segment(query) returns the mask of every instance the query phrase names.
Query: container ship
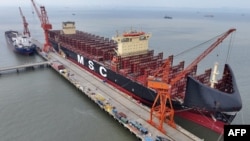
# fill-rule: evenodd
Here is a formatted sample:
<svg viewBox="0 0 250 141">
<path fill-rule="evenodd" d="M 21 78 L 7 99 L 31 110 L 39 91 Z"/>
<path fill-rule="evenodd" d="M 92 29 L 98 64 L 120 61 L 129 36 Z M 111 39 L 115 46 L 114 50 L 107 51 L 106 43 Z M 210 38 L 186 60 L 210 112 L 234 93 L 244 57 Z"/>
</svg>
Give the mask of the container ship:
<svg viewBox="0 0 250 141">
<path fill-rule="evenodd" d="M 222 78 L 218 80 L 216 78 L 216 64 L 213 72 L 211 68 L 206 70 L 203 74 L 197 74 L 197 65 L 194 65 L 190 68 L 188 70 L 184 68 L 184 61 L 183 61 L 176 65 L 173 64 L 173 55 L 165 59 L 163 57 L 163 53 L 154 54 L 154 50 L 149 50 L 149 40 L 152 34 L 139 31 L 131 31 L 115 36 L 110 39 L 82 31 L 76 30 L 75 22 L 69 21 L 62 23 L 62 29 L 58 30 L 49 30 L 48 35 L 49 41 L 54 50 L 69 60 L 85 69 L 101 79 L 105 83 L 110 84 L 129 95 L 138 101 L 150 107 L 154 103 L 157 96 L 157 90 L 150 87 L 148 87 L 148 78 L 154 74 L 163 74 L 166 84 L 169 84 L 173 79 L 178 81 L 171 86 L 171 99 L 176 116 L 177 115 L 201 125 L 214 131 L 220 134 L 223 134 L 223 129 L 225 124 L 230 124 L 242 107 L 242 102 L 235 78 L 232 70 L 229 64 L 225 64 Z M 185 75 L 177 80 L 179 74 L 183 74 L 185 70 Z M 222 40 L 218 40 L 213 46 L 216 46 Z M 164 71 L 159 71 L 163 66 L 165 66 Z M 229 32 L 232 32 L 236 29 L 233 29 Z M 228 33 L 223 36 L 226 36 L 230 33 Z M 162 77 L 158 79 L 164 79 Z"/>
<path fill-rule="evenodd" d="M 6 41 L 9 47 L 14 51 L 21 54 L 25 55 L 29 55 L 33 54 L 36 50 L 36 45 L 33 43 L 32 43 L 31 39 L 32 38 L 27 35 L 17 32 L 19 31 L 14 31 L 11 30 L 7 31 L 6 30 L 5 35 Z"/>
</svg>

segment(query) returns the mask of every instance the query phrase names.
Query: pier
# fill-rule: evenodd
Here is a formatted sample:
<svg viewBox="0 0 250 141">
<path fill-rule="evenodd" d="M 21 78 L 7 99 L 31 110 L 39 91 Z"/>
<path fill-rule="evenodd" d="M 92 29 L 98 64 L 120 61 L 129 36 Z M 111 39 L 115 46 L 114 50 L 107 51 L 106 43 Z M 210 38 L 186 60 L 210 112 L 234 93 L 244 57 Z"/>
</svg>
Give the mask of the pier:
<svg viewBox="0 0 250 141">
<path fill-rule="evenodd" d="M 0 70 L 0 74 L 5 71 L 16 70 L 18 73 L 19 71 L 19 70 L 27 68 L 33 68 L 39 66 L 44 66 L 49 64 L 49 61 L 42 61 L 44 62 L 39 62 L 29 63 L 21 65 L 9 66 L 5 67 L 1 67 Z"/>
</svg>

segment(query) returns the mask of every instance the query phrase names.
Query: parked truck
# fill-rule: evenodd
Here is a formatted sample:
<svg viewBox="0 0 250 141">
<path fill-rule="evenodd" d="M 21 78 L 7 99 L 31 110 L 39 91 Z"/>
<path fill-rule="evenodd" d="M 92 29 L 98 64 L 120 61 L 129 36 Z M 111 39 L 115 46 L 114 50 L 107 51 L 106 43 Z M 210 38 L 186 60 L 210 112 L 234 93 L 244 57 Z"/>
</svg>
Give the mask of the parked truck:
<svg viewBox="0 0 250 141">
<path fill-rule="evenodd" d="M 51 68 L 52 66 L 55 70 L 59 71 L 62 70 L 66 69 L 65 68 L 62 63 L 58 62 L 59 61 L 55 61 L 51 63 Z"/>
<path fill-rule="evenodd" d="M 118 112 L 114 107 L 112 111 L 116 118 L 123 122 L 125 124 L 129 123 L 128 122 L 127 115 L 122 112 Z"/>
<path fill-rule="evenodd" d="M 144 127 L 143 126 L 142 124 L 136 121 L 131 120 L 130 122 L 129 120 L 129 125 L 134 127 L 135 128 L 143 134 L 146 134 L 144 135 L 148 134 L 148 130 Z"/>
</svg>

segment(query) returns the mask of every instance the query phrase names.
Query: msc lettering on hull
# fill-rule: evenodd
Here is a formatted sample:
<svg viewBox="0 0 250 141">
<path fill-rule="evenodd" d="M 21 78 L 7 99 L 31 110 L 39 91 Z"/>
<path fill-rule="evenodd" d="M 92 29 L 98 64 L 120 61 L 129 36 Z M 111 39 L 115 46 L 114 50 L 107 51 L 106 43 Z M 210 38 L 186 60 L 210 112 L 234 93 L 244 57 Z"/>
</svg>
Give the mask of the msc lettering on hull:
<svg viewBox="0 0 250 141">
<path fill-rule="evenodd" d="M 87 59 L 86 59 L 82 56 L 81 55 L 77 55 L 77 59 L 78 63 L 79 63 L 89 68 L 90 70 L 98 72 L 101 76 L 106 77 L 107 77 L 107 69 L 105 67 L 98 64 L 97 64 L 91 60 Z"/>
</svg>

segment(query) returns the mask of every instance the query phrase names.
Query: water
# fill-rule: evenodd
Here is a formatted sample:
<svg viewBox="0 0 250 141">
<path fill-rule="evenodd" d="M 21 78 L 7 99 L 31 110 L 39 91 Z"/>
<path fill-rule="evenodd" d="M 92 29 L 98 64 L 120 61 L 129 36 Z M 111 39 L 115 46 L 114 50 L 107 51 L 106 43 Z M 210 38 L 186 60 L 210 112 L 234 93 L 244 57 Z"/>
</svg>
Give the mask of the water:
<svg viewBox="0 0 250 141">
<path fill-rule="evenodd" d="M 4 74 L 0 76 L 0 139 L 4 141 L 19 140 L 19 141 L 36 140 L 46 141 L 87 140 L 100 140 L 105 141 L 116 140 L 123 141 L 138 140 L 123 128 L 99 108 L 51 69 L 47 68 L 24 71 L 18 74 L 16 73 Z M 241 113 L 240 111 L 232 124 L 249 124 L 250 108 L 247 104 L 250 100 L 248 93 L 250 77 L 248 72 L 249 70 L 249 48 L 250 42 L 247 35 L 250 33 L 249 25 L 249 13 L 216 13 L 214 18 L 204 18 L 205 13 L 194 11 L 185 12 L 181 11 L 151 10 L 116 10 L 118 9 L 104 10 L 76 9 L 71 8 L 58 8 L 46 7 L 49 17 L 54 29 L 61 29 L 61 22 L 66 21 L 75 21 L 77 29 L 85 31 L 110 38 L 115 35 L 117 31 L 120 33 L 131 28 L 153 33 L 150 42 L 150 48 L 155 50 L 155 54 L 164 51 L 164 57 L 174 54 L 177 54 L 186 49 L 197 45 L 228 30 L 233 27 L 237 29 L 232 50 L 228 61 L 231 65 L 235 73 L 243 102 L 243 107 Z M 7 9 L 13 12 L 6 14 L 6 9 L 1 8 L 0 15 L 1 19 L 0 24 L 0 46 L 1 50 L 0 55 L 0 66 L 16 65 L 31 62 L 36 62 L 42 59 L 37 56 L 23 56 L 15 53 L 6 46 L 4 35 L 4 31 L 10 29 L 23 31 L 22 21 L 17 7 Z M 44 42 L 43 33 L 39 21 L 36 15 L 32 14 L 30 6 L 22 9 L 28 23 L 32 36 L 40 41 Z M 217 140 L 218 136 L 211 132 L 205 130 L 201 127 L 196 125 L 191 125 L 183 120 L 177 119 L 183 126 L 189 128 L 199 136 L 207 140 L 212 141 Z M 225 61 L 225 50 L 228 44 L 225 39 L 225 43 L 203 62 L 201 68 L 213 65 L 216 60 Z M 176 57 L 176 60 L 191 60 L 196 53 L 192 52 L 189 54 Z M 173 17 L 173 20 L 162 19 L 166 14 Z M 71 14 L 75 12 L 75 16 Z M 216 57 L 218 53 L 220 57 Z"/>
</svg>

